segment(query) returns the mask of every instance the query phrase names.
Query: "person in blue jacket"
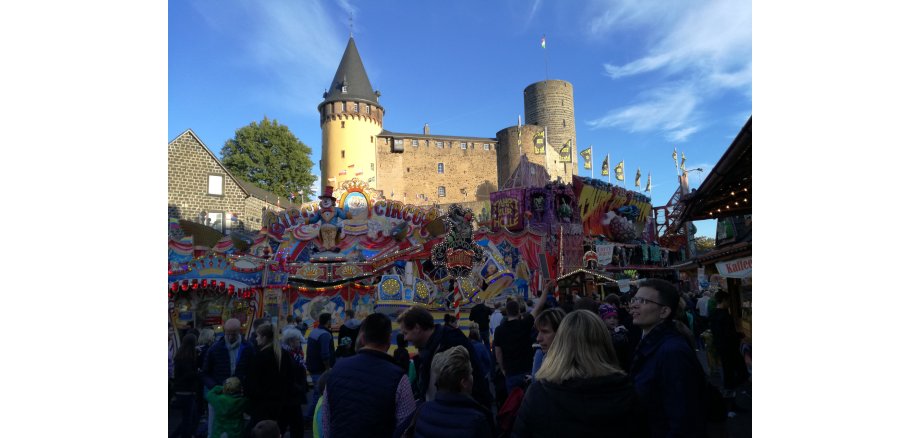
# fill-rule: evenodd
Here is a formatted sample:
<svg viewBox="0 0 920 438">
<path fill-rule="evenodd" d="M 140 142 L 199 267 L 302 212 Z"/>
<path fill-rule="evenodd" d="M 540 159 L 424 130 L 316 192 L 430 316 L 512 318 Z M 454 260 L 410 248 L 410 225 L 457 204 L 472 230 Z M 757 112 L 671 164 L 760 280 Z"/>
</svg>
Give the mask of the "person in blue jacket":
<svg viewBox="0 0 920 438">
<path fill-rule="evenodd" d="M 706 437 L 705 376 L 693 347 L 684 336 L 679 333 L 673 321 L 680 303 L 678 289 L 670 282 L 659 279 L 648 279 L 643 281 L 631 301 L 630 310 L 634 325 L 642 330 L 642 337 L 635 351 L 630 373 L 640 398 L 647 412 L 651 437 Z"/>
</svg>

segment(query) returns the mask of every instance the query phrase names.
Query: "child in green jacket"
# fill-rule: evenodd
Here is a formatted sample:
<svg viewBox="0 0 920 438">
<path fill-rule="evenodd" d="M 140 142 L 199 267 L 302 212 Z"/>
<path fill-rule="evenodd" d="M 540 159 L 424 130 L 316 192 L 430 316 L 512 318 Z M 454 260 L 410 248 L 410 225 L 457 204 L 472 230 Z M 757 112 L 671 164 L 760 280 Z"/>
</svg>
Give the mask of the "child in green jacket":
<svg viewBox="0 0 920 438">
<path fill-rule="evenodd" d="M 225 432 L 227 438 L 242 438 L 245 425 L 243 414 L 249 403 L 247 399 L 242 396 L 240 380 L 236 377 L 230 377 L 225 381 L 223 386 L 219 385 L 214 386 L 205 396 L 206 400 L 214 407 L 215 415 L 214 420 L 209 438 L 218 438 Z"/>
</svg>

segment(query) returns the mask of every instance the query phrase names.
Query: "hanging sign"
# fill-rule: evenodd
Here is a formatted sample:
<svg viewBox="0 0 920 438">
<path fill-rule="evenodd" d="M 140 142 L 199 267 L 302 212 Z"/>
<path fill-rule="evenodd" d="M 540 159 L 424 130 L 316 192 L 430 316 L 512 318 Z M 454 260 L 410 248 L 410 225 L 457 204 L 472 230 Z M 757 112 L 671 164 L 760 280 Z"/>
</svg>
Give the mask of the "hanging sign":
<svg viewBox="0 0 920 438">
<path fill-rule="evenodd" d="M 612 261 L 613 250 L 616 245 L 610 244 L 596 244 L 596 250 L 598 258 L 598 266 L 604 266 L 609 265 Z"/>
<path fill-rule="evenodd" d="M 737 259 L 725 262 L 719 262 L 715 264 L 721 276 L 729 278 L 742 278 L 751 277 L 752 273 L 752 257 L 744 257 L 746 258 Z"/>
</svg>

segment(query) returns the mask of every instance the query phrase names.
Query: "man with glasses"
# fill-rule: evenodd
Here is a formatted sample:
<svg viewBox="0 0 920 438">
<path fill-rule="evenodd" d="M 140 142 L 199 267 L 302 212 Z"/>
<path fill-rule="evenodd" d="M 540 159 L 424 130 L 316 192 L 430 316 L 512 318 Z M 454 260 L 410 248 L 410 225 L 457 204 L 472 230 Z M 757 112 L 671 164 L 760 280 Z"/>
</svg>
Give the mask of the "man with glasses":
<svg viewBox="0 0 920 438">
<path fill-rule="evenodd" d="M 635 351 L 630 372 L 637 392 L 647 411 L 652 437 L 706 437 L 706 415 L 704 393 L 705 377 L 692 345 L 675 327 L 674 320 L 679 308 L 679 294 L 677 288 L 669 282 L 661 279 L 647 279 L 640 283 L 640 287 L 630 302 L 630 313 L 633 318 L 633 324 L 642 331 L 642 338 Z"/>
</svg>

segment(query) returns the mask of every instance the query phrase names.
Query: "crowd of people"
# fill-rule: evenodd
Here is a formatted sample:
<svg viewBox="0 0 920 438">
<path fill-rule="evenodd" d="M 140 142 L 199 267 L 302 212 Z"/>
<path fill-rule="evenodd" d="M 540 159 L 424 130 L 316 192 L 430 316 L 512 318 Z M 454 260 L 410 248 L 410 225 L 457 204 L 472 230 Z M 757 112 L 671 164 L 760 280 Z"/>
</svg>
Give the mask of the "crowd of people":
<svg viewBox="0 0 920 438">
<path fill-rule="evenodd" d="M 479 301 L 471 310 L 469 329 L 464 332 L 455 316 L 448 313 L 440 324 L 424 306 L 410 307 L 397 316 L 399 331 L 394 335 L 390 317 L 376 312 L 359 321 L 350 309 L 335 341 L 330 314 L 321 314 L 313 330 L 291 317 L 283 328 L 266 320 L 254 320 L 251 339 L 243 339 L 239 320 L 226 320 L 221 336 L 208 329 L 186 333 L 176 349 L 170 344 L 171 403 L 182 413 L 178 436 L 239 437 L 257 436 L 324 437 L 678 437 L 706 437 L 725 415 L 723 398 L 750 379 L 750 358 L 742 356 L 742 340 L 728 311 L 726 292 L 697 296 L 679 293 L 675 285 L 663 279 L 646 279 L 628 294 L 555 301 L 553 284 L 548 284 L 534 303 L 517 296 L 491 306 Z M 697 356 L 700 347 L 711 349 L 721 368 L 723 392 L 714 389 Z M 415 346 L 416 355 L 409 354 L 408 344 Z"/>
</svg>

